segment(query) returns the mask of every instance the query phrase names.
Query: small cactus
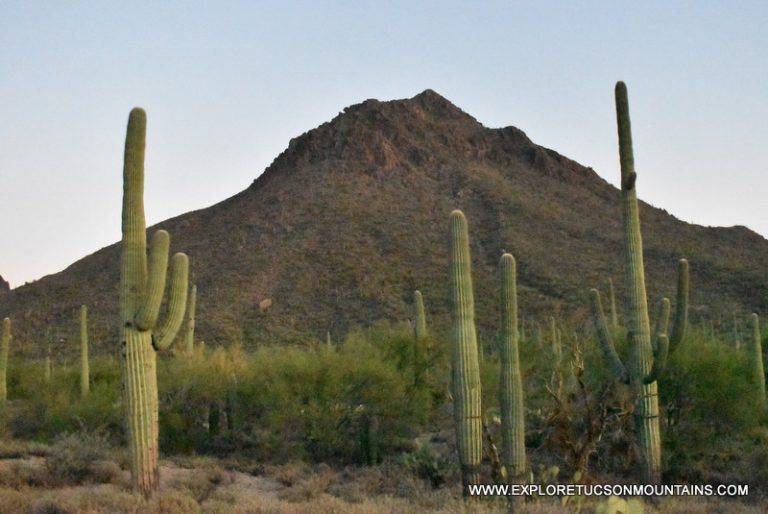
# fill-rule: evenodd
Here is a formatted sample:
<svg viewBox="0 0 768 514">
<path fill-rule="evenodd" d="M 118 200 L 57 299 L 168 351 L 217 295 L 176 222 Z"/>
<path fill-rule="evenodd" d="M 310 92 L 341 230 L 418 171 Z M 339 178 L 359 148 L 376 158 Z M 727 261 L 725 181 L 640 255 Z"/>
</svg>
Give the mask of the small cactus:
<svg viewBox="0 0 768 514">
<path fill-rule="evenodd" d="M 454 401 L 454 417 L 457 435 L 457 442 L 462 475 L 463 494 L 467 496 L 469 492 L 468 486 L 480 483 L 480 466 L 482 455 L 482 429 L 481 388 L 478 357 L 478 349 L 474 317 L 474 306 L 468 231 L 466 219 L 462 211 L 454 210 L 450 216 L 450 285 L 452 306 L 452 394 Z"/>
<path fill-rule="evenodd" d="M 763 359 L 759 321 L 758 315 L 754 313 L 751 316 L 751 324 L 752 332 L 751 343 L 749 349 L 749 357 L 750 361 L 749 376 L 750 382 L 754 388 L 755 396 L 759 401 L 765 404 L 766 400 L 766 382 Z"/>
<path fill-rule="evenodd" d="M 426 342 L 427 334 L 425 310 L 424 306 L 423 297 L 420 291 L 416 290 L 414 294 L 415 321 L 414 332 L 414 385 L 417 387 L 421 385 L 424 373 L 427 365 L 426 360 Z"/>
<path fill-rule="evenodd" d="M 7 369 L 9 350 L 11 339 L 11 323 L 10 319 L 6 317 L 2 323 L 2 330 L 0 336 L 0 407 L 4 406 L 7 400 Z"/>
<path fill-rule="evenodd" d="M 88 396 L 90 388 L 89 375 L 89 359 L 88 338 L 87 315 L 87 309 L 86 305 L 82 305 L 80 309 L 80 339 L 81 361 L 81 372 L 80 381 L 81 397 L 84 398 Z"/>
</svg>

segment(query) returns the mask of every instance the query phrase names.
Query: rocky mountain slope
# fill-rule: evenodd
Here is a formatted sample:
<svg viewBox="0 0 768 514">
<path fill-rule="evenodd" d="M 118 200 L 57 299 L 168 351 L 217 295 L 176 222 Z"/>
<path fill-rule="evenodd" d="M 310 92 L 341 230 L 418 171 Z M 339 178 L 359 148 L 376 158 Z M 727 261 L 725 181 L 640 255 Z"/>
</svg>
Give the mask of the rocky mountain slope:
<svg viewBox="0 0 768 514">
<path fill-rule="evenodd" d="M 533 142 L 518 128 L 489 129 L 430 89 L 410 99 L 385 102 L 371 100 L 349 107 L 332 120 L 290 141 L 287 149 L 246 190 L 211 207 L 169 219 L 150 229 L 164 228 L 171 233 L 173 251 L 186 251 L 191 259 L 191 274 L 198 287 L 198 335 L 209 344 L 259 344 L 269 341 L 307 341 L 324 338 L 327 330 L 337 340 L 353 325 L 367 325 L 381 319 L 400 321 L 410 317 L 413 289 L 423 291 L 431 324 L 446 327 L 448 307 L 447 254 L 447 220 L 452 208 L 464 209 L 470 224 L 480 336 L 491 337 L 497 325 L 496 266 L 503 249 L 514 254 L 518 263 L 521 314 L 530 321 L 561 312 L 561 317 L 578 320 L 586 310 L 588 288 L 604 288 L 610 276 L 622 296 L 621 224 L 618 191 L 590 169 Z M 744 227 L 710 228 L 683 223 L 661 209 L 641 205 L 649 297 L 654 300 L 665 294 L 673 298 L 677 260 L 686 256 L 692 264 L 691 320 L 768 310 L 768 241 Z M 114 244 L 80 260 L 63 271 L 0 295 L 0 314 L 14 317 L 16 340 L 28 342 L 13 351 L 41 355 L 47 336 L 58 350 L 76 353 L 77 308 L 83 303 L 89 304 L 93 345 L 102 352 L 115 348 L 119 247 Z M 642 197 L 643 175 L 638 176 L 638 191 Z M 121 162 L 115 162 L 115 173 L 121 173 Z"/>
</svg>

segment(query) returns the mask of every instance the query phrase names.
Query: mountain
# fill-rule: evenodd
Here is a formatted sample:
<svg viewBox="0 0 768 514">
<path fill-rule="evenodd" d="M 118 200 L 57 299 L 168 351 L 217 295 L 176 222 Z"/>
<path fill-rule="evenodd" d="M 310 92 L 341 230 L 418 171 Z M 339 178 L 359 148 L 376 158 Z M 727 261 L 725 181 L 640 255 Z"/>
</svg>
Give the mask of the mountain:
<svg viewBox="0 0 768 514">
<path fill-rule="evenodd" d="M 198 338 L 212 344 L 306 341 L 324 338 L 327 330 L 338 340 L 354 325 L 368 325 L 380 319 L 400 321 L 410 318 L 413 289 L 422 290 L 432 326 L 448 327 L 447 228 L 449 211 L 460 207 L 468 217 L 472 249 L 477 316 L 481 337 L 492 337 L 498 322 L 496 266 L 503 250 L 514 253 L 518 266 L 521 315 L 530 321 L 556 313 L 577 321 L 585 315 L 589 287 L 605 288 L 612 277 L 621 301 L 623 288 L 620 192 L 590 169 L 533 142 L 518 128 L 489 129 L 430 89 L 412 98 L 385 102 L 370 100 L 347 108 L 334 119 L 290 141 L 287 149 L 244 191 L 213 206 L 169 219 L 150 229 L 164 228 L 171 233 L 172 251 L 185 251 L 191 258 L 191 277 L 198 286 Z M 684 223 L 660 209 L 642 203 L 641 214 L 649 298 L 652 302 L 664 295 L 674 298 L 677 259 L 687 257 L 691 264 L 691 320 L 767 311 L 768 304 L 768 267 L 761 265 L 768 252 L 768 241 L 745 227 L 711 228 Z M 76 354 L 77 308 L 88 303 L 93 345 L 102 352 L 115 349 L 120 249 L 116 243 L 78 261 L 63 271 L 0 295 L 0 314 L 14 317 L 16 340 L 34 343 L 17 345 L 16 351 L 41 355 L 47 333 L 56 351 Z M 114 173 L 121 173 L 121 162 L 115 162 Z M 642 173 L 637 186 L 642 196 Z"/>
</svg>

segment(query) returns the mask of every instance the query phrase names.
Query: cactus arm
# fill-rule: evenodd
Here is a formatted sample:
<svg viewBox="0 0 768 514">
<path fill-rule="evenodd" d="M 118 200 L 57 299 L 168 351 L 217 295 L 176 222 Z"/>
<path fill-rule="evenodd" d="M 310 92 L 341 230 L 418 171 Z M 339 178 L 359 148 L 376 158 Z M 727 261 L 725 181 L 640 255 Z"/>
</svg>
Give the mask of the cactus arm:
<svg viewBox="0 0 768 514">
<path fill-rule="evenodd" d="M 611 312 L 611 329 L 615 331 L 618 330 L 618 315 L 616 303 L 614 287 L 612 279 L 608 278 L 609 292 L 609 297 Z"/>
<path fill-rule="evenodd" d="M 148 282 L 143 301 L 135 317 L 136 326 L 141 330 L 150 330 L 156 326 L 165 288 L 170 240 L 168 232 L 164 230 L 158 230 L 154 235 L 150 243 L 148 271 Z"/>
<path fill-rule="evenodd" d="M 146 132 L 146 114 L 141 108 L 134 108 L 129 115 L 124 153 L 122 223 L 123 240 L 121 258 L 120 297 L 121 318 L 125 326 L 134 323 L 134 316 L 143 299 L 146 283 L 147 270 L 146 245 L 146 228 L 143 199 L 145 142 Z"/>
<path fill-rule="evenodd" d="M 512 255 L 505 253 L 500 261 L 501 295 L 501 348 L 500 398 L 502 441 L 502 460 L 507 472 L 507 477 L 510 484 L 524 483 L 526 467 L 525 430 L 524 415 L 524 398 L 519 358 L 519 341 L 516 278 L 516 264 Z"/>
<path fill-rule="evenodd" d="M 187 316 L 186 339 L 186 352 L 191 355 L 194 351 L 194 339 L 195 325 L 196 297 L 197 289 L 196 285 L 192 285 L 192 287 L 189 296 L 187 307 Z"/>
<path fill-rule="evenodd" d="M 590 290 L 591 309 L 600 347 L 609 365 L 619 381 L 626 384 L 629 383 L 629 376 L 627 371 L 616 351 L 610 331 L 608 329 L 602 307 L 600 296 L 598 290 L 594 288 Z"/>
<path fill-rule="evenodd" d="M 669 340 L 670 348 L 672 352 L 682 341 L 685 336 L 688 320 L 689 292 L 689 267 L 687 259 L 680 259 L 679 263 L 678 274 L 676 309 L 674 321 Z"/>
<path fill-rule="evenodd" d="M 670 312 L 670 303 L 667 298 L 663 298 L 659 303 L 657 317 L 657 321 L 652 348 L 655 353 L 657 351 L 659 336 L 668 334 L 668 328 Z"/>
<path fill-rule="evenodd" d="M 153 344 L 156 350 L 161 351 L 166 350 L 173 342 L 182 324 L 186 308 L 186 304 L 188 291 L 188 277 L 189 261 L 187 256 L 182 253 L 176 253 L 171 260 L 171 286 L 169 298 L 167 319 L 164 324 L 158 329 L 154 335 Z"/>
<path fill-rule="evenodd" d="M 653 344 L 653 353 L 654 359 L 652 368 L 648 375 L 643 380 L 643 384 L 649 384 L 657 380 L 662 374 L 665 368 L 669 351 L 669 340 L 667 333 L 670 311 L 670 303 L 667 298 L 663 298 L 660 302 Z"/>
<path fill-rule="evenodd" d="M 474 311 L 468 229 L 466 219 L 461 211 L 455 210 L 450 215 L 450 283 L 453 325 L 452 334 L 452 384 L 454 403 L 454 416 L 457 434 L 457 443 L 462 472 L 463 494 L 468 495 L 468 485 L 480 483 L 480 467 L 482 452 L 481 386 L 479 372 L 478 351 L 474 318 Z"/>
</svg>

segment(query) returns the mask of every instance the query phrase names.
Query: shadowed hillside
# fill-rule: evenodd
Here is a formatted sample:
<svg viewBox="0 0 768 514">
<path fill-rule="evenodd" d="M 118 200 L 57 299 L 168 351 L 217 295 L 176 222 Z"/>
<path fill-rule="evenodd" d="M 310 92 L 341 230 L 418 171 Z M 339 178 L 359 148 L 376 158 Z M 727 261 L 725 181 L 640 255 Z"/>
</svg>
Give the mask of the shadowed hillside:
<svg viewBox="0 0 768 514">
<path fill-rule="evenodd" d="M 324 338 L 327 330 L 337 340 L 354 324 L 366 325 L 378 319 L 404 320 L 410 316 L 413 289 L 423 291 L 431 322 L 445 325 L 448 299 L 447 219 L 451 209 L 462 208 L 469 220 L 474 266 L 477 314 L 481 335 L 491 336 L 497 325 L 495 268 L 503 249 L 514 254 L 518 262 L 520 307 L 525 318 L 544 317 L 557 309 L 569 316 L 586 309 L 588 288 L 605 286 L 610 276 L 623 294 L 619 192 L 593 171 L 549 149 L 535 145 L 517 128 L 488 129 L 430 89 L 411 99 L 386 102 L 370 100 L 348 108 L 331 121 L 290 141 L 288 147 L 249 188 L 217 205 L 170 219 L 150 229 L 164 228 L 171 233 L 172 251 L 185 251 L 191 258 L 191 278 L 198 286 L 198 338 L 213 344 L 241 341 L 248 345 L 270 340 L 295 341 Z M 664 210 L 641 205 L 649 299 L 673 295 L 677 260 L 686 256 L 691 263 L 691 318 L 695 322 L 703 317 L 768 310 L 767 240 L 744 227 L 707 228 L 678 221 Z M 41 355 L 46 337 L 76 353 L 77 310 L 83 302 L 89 305 L 92 345 L 98 352 L 115 348 L 120 249 L 114 244 L 76 262 L 64 271 L 5 293 L 0 290 L 0 315 L 13 317 L 16 342 L 13 352 Z M 643 193 L 643 173 L 638 178 L 639 195 Z M 122 164 L 117 158 L 113 173 L 120 173 Z"/>
</svg>

